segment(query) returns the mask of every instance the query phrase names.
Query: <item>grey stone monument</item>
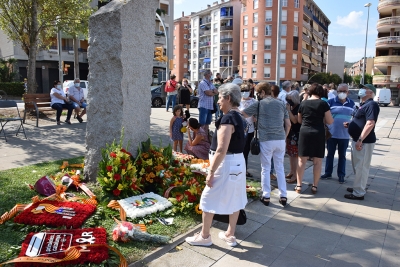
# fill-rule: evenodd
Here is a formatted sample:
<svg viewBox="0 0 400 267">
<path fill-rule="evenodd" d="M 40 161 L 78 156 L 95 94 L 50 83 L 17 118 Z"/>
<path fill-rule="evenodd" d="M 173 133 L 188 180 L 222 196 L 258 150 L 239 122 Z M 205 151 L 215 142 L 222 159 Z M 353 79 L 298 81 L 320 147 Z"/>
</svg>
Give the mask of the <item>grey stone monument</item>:
<svg viewBox="0 0 400 267">
<path fill-rule="evenodd" d="M 89 46 L 88 50 L 89 72 L 88 104 L 87 117 L 85 169 L 85 178 L 94 181 L 97 177 L 98 164 L 101 159 L 101 149 L 115 140 L 120 141 L 121 129 L 124 128 L 124 146 L 130 141 L 130 152 L 136 153 L 136 149 L 141 142 L 146 140 L 150 131 L 151 100 L 150 87 L 152 76 L 152 67 L 154 48 L 156 8 L 158 7 L 159 0 L 115 0 L 100 9 L 89 18 Z"/>
</svg>

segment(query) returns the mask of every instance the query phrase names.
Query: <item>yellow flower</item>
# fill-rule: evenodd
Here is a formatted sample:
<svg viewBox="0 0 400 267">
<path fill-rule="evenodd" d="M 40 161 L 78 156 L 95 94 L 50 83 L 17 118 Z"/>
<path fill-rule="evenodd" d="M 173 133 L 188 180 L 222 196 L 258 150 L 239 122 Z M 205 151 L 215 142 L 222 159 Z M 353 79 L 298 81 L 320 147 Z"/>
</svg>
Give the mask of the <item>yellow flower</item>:
<svg viewBox="0 0 400 267">
<path fill-rule="evenodd" d="M 195 185 L 192 185 L 188 190 L 192 195 L 196 195 L 197 193 L 197 189 Z"/>
<path fill-rule="evenodd" d="M 108 180 L 105 176 L 104 178 L 104 182 L 107 183 L 108 183 Z"/>
<path fill-rule="evenodd" d="M 108 172 L 107 175 L 108 176 L 111 178 L 112 178 L 113 174 L 110 172 Z"/>
<path fill-rule="evenodd" d="M 121 170 L 121 175 L 125 175 L 126 174 L 126 170 L 124 169 Z"/>
<path fill-rule="evenodd" d="M 198 203 L 195 207 L 195 212 L 198 214 L 202 214 L 202 210 L 200 210 L 199 205 Z"/>
<path fill-rule="evenodd" d="M 139 174 L 142 175 L 145 173 L 145 169 L 143 168 L 142 168 Z"/>
<path fill-rule="evenodd" d="M 147 165 L 152 166 L 153 164 L 152 159 L 150 159 L 146 161 L 146 163 Z"/>
<path fill-rule="evenodd" d="M 119 184 L 117 188 L 119 188 L 117 189 L 122 191 L 124 188 L 125 187 L 121 184 Z"/>
</svg>

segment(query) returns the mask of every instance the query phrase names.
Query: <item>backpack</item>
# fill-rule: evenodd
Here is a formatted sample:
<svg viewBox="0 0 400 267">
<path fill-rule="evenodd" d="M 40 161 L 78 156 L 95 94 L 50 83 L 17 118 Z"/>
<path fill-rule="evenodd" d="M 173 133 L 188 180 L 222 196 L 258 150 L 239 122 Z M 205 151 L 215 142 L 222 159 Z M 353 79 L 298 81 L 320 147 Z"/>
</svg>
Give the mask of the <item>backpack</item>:
<svg viewBox="0 0 400 267">
<path fill-rule="evenodd" d="M 175 89 L 174 85 L 173 87 L 172 85 L 170 81 L 171 80 L 168 80 L 165 86 L 165 92 L 173 92 Z"/>
</svg>

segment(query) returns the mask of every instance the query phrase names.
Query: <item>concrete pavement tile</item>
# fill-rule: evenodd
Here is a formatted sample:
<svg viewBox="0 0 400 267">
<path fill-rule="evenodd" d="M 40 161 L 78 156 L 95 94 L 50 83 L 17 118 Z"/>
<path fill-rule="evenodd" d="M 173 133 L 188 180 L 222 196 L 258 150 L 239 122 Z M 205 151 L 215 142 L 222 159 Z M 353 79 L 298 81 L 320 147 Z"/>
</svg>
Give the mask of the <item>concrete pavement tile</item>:
<svg viewBox="0 0 400 267">
<path fill-rule="evenodd" d="M 368 214 L 357 212 L 356 212 L 350 222 L 348 226 L 349 228 L 353 228 L 356 230 L 371 232 L 371 231 L 375 234 L 386 235 L 387 227 L 389 219 L 389 218 L 386 219 Z"/>
<path fill-rule="evenodd" d="M 371 232 L 361 231 L 348 228 L 344 233 L 337 245 L 337 248 L 340 248 L 346 251 L 359 252 L 368 251 L 368 253 L 374 253 L 374 256 L 379 256 L 381 252 L 383 245 L 385 236 L 380 235 L 376 235 Z"/>
<path fill-rule="evenodd" d="M 169 252 L 157 259 L 144 266 L 153 267 L 179 267 L 183 266 L 192 267 L 207 267 L 212 265 L 216 262 L 207 256 L 202 255 L 188 248 L 184 247 L 182 250 L 178 251 L 174 250 Z"/>
<path fill-rule="evenodd" d="M 389 219 L 391 213 L 390 206 L 385 205 L 381 205 L 378 207 L 376 207 L 365 205 L 359 205 L 357 208 L 356 212 L 367 214 L 382 218 L 386 220 L 387 219 Z M 362 202 L 362 204 L 366 203 L 364 202 Z"/>
<path fill-rule="evenodd" d="M 265 223 L 270 219 L 278 212 L 282 209 L 280 209 L 268 206 L 264 206 L 258 199 L 246 206 L 246 214 L 248 219 L 264 224 Z"/>
<path fill-rule="evenodd" d="M 295 201 L 290 205 L 286 206 L 281 212 L 283 214 L 287 214 L 291 216 L 297 217 L 308 218 L 310 219 L 314 217 L 318 211 L 319 210 L 311 210 L 306 208 L 306 206 L 304 207 L 298 207 L 296 206 L 294 207 L 291 205 L 295 203 Z"/>
<path fill-rule="evenodd" d="M 375 254 L 368 251 L 363 251 L 355 252 L 344 250 L 346 249 L 336 248 L 328 259 L 330 261 L 324 266 L 329 267 L 377 267 L 379 264 L 379 255 L 375 255 Z"/>
<path fill-rule="evenodd" d="M 334 214 L 343 217 L 351 219 L 358 207 L 358 205 L 350 203 L 344 203 L 333 198 L 332 198 L 322 207 L 320 211 Z"/>
<path fill-rule="evenodd" d="M 284 231 L 273 229 L 265 225 L 261 227 L 257 230 L 257 231 L 250 235 L 245 241 L 250 243 L 256 246 L 265 246 L 269 245 L 278 247 L 285 248 L 292 242 L 295 237 L 295 235 L 293 235 Z"/>
<path fill-rule="evenodd" d="M 286 248 L 279 256 L 270 266 L 271 267 L 297 267 L 295 266 L 301 267 L 305 266 L 310 267 L 314 267 L 312 266 L 318 267 L 325 266 L 326 262 L 326 260 L 319 257 L 317 257 L 311 254 L 296 250 L 291 248 Z"/>
<path fill-rule="evenodd" d="M 310 222 L 309 225 L 311 225 L 316 228 L 322 229 L 341 234 L 344 232 L 350 220 L 349 218 L 343 217 L 335 214 L 319 211 L 316 215 Z"/>
<path fill-rule="evenodd" d="M 297 235 L 304 227 L 306 225 L 309 223 L 310 219 L 306 218 L 297 217 L 286 214 L 281 214 L 279 213 L 267 222 L 264 226 L 273 229 L 293 235 Z"/>
<path fill-rule="evenodd" d="M 379 267 L 399 266 L 400 248 L 399 237 L 395 238 L 391 236 L 387 235 L 385 239 Z"/>
<path fill-rule="evenodd" d="M 333 240 L 328 238 L 324 236 L 316 235 L 312 235 L 302 236 L 298 235 L 290 244 L 289 247 L 309 254 L 324 258 L 327 258 L 332 252 L 335 248 L 336 244 L 340 238 L 340 236 L 338 233 Z"/>
</svg>

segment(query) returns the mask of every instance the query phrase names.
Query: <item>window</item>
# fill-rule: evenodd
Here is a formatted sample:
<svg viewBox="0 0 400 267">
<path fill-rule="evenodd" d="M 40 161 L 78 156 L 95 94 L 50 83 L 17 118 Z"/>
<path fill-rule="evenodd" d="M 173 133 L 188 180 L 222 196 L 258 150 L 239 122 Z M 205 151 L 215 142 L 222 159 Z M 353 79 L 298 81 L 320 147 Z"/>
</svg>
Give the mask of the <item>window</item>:
<svg viewBox="0 0 400 267">
<path fill-rule="evenodd" d="M 246 26 L 248 25 L 248 15 L 244 15 L 246 16 L 243 16 L 243 25 Z"/>
<path fill-rule="evenodd" d="M 266 0 L 266 7 L 272 7 L 273 0 Z"/>
<path fill-rule="evenodd" d="M 215 21 L 218 17 L 219 12 L 217 11 L 215 12 L 214 13 L 214 19 Z"/>
<path fill-rule="evenodd" d="M 292 57 L 292 63 L 293 65 L 297 65 L 297 54 L 293 54 Z"/>
<path fill-rule="evenodd" d="M 176 36 L 174 36 L 174 40 L 176 40 Z"/>
<path fill-rule="evenodd" d="M 258 21 L 258 13 L 253 13 L 253 23 L 257 23 Z"/>
<path fill-rule="evenodd" d="M 243 55 L 242 58 L 242 65 L 246 65 L 247 63 L 247 55 Z"/>
<path fill-rule="evenodd" d="M 285 78 L 285 67 L 280 67 L 280 78 Z"/>
<path fill-rule="evenodd" d="M 176 55 L 173 55 L 173 59 L 176 59 Z"/>
<path fill-rule="evenodd" d="M 257 64 L 257 55 L 253 54 L 252 57 L 252 64 Z"/>
<path fill-rule="evenodd" d="M 287 25 L 286 24 L 282 24 L 281 27 L 281 36 L 286 36 L 287 34 Z"/>
<path fill-rule="evenodd" d="M 294 36 L 298 37 L 298 26 L 294 26 L 293 35 Z"/>
<path fill-rule="evenodd" d="M 256 78 L 257 74 L 257 69 L 256 68 L 252 68 L 252 78 Z"/>
<path fill-rule="evenodd" d="M 254 37 L 258 37 L 258 27 L 254 27 L 252 28 L 253 36 Z"/>
<path fill-rule="evenodd" d="M 272 10 L 267 10 L 265 14 L 265 21 L 270 22 L 268 21 L 272 21 Z"/>
<path fill-rule="evenodd" d="M 296 79 L 297 74 L 296 76 L 297 73 L 296 72 L 297 69 L 296 68 L 292 68 L 292 78 L 295 79 Z"/>
<path fill-rule="evenodd" d="M 218 24 L 216 23 L 213 24 L 213 28 L 214 30 L 212 31 L 217 32 L 218 30 Z"/>
<path fill-rule="evenodd" d="M 187 58 L 187 54 L 186 53 L 182 56 L 185 58 Z"/>
<path fill-rule="evenodd" d="M 188 47 L 188 45 L 186 44 L 184 44 L 184 49 L 187 49 Z"/>
<path fill-rule="evenodd" d="M 218 35 L 213 35 L 213 44 L 218 44 Z"/>
<path fill-rule="evenodd" d="M 252 43 L 252 50 L 255 51 L 257 50 L 258 42 L 257 40 L 253 40 Z"/>
<path fill-rule="evenodd" d="M 286 0 L 282 0 L 282 7 L 287 7 L 288 1 Z"/>
<path fill-rule="evenodd" d="M 213 56 L 217 56 L 218 54 L 218 52 L 217 47 L 213 47 Z"/>
<path fill-rule="evenodd" d="M 248 29 L 243 29 L 243 38 L 248 38 Z"/>
<path fill-rule="evenodd" d="M 176 30 L 176 26 L 174 26 L 174 32 Z"/>
<path fill-rule="evenodd" d="M 271 53 L 264 53 L 264 64 L 270 64 L 271 62 Z"/>
<path fill-rule="evenodd" d="M 282 10 L 282 21 L 287 21 L 287 10 Z"/>
<path fill-rule="evenodd" d="M 272 34 L 272 25 L 266 25 L 265 30 L 265 36 L 271 36 Z"/>
<path fill-rule="evenodd" d="M 173 47 L 174 51 L 176 49 L 176 45 L 174 45 Z"/>
<path fill-rule="evenodd" d="M 265 39 L 264 44 L 264 49 L 267 50 L 271 50 L 271 39 Z"/>
<path fill-rule="evenodd" d="M 187 68 L 187 63 L 184 63 L 184 68 Z"/>
<path fill-rule="evenodd" d="M 218 60 L 219 59 L 215 58 L 213 60 L 213 67 L 218 67 Z"/>
<path fill-rule="evenodd" d="M 299 4 L 300 0 L 294 0 L 294 6 L 295 8 L 299 8 L 300 5 Z"/>
<path fill-rule="evenodd" d="M 184 24 L 184 29 L 188 29 L 188 25 L 186 24 Z"/>
<path fill-rule="evenodd" d="M 257 9 L 258 7 L 258 5 L 259 1 L 257 0 L 253 0 L 253 9 Z"/>
<path fill-rule="evenodd" d="M 243 52 L 247 52 L 247 42 L 243 42 Z"/>
<path fill-rule="evenodd" d="M 286 50 L 286 39 L 285 38 L 281 38 L 281 50 Z"/>
<path fill-rule="evenodd" d="M 174 64 L 173 67 L 173 69 L 176 69 L 176 64 Z"/>
<path fill-rule="evenodd" d="M 187 34 L 184 34 L 184 39 L 187 39 Z"/>
<path fill-rule="evenodd" d="M 270 67 L 264 67 L 264 78 L 270 78 L 270 71 L 271 73 Z"/>
<path fill-rule="evenodd" d="M 242 78 L 247 78 L 247 69 L 246 68 L 242 68 Z"/>
<path fill-rule="evenodd" d="M 197 30 L 195 29 L 193 29 L 193 38 L 196 38 L 197 36 Z"/>
<path fill-rule="evenodd" d="M 281 53 L 280 56 L 280 64 L 286 64 L 286 54 L 285 53 Z"/>
<path fill-rule="evenodd" d="M 296 11 L 294 13 L 294 22 L 298 22 L 299 18 L 299 13 L 300 12 Z"/>
</svg>

